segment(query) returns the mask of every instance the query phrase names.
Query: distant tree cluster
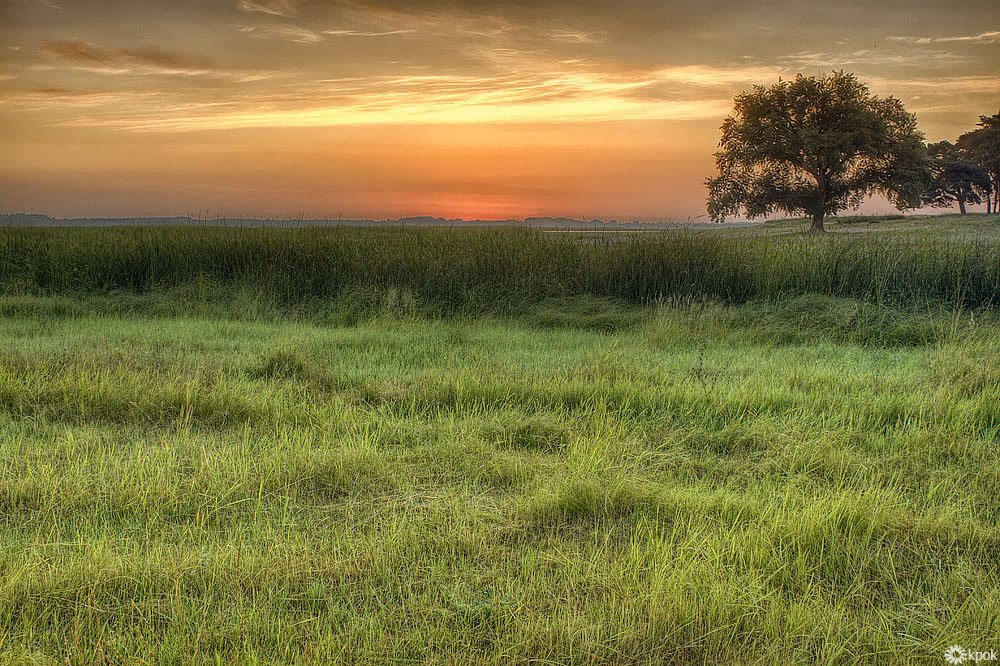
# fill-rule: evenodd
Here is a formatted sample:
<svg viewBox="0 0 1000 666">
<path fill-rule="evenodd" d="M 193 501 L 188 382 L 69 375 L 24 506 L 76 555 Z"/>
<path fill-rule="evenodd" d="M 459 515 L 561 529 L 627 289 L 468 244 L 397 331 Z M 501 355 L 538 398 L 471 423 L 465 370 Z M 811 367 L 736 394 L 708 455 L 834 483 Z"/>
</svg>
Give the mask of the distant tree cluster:
<svg viewBox="0 0 1000 666">
<path fill-rule="evenodd" d="M 880 193 L 901 210 L 925 205 L 948 206 L 957 203 L 964 214 L 967 204 L 987 203 L 989 211 L 997 211 L 1000 178 L 1000 115 L 981 118 L 980 129 L 962 135 L 954 145 L 947 141 L 926 145 L 914 115 L 907 112 L 899 99 L 875 97 L 853 74 L 838 72 L 823 77 L 798 77 L 768 87 L 760 86 L 735 98 L 733 114 L 724 121 L 719 151 L 715 155 L 719 176 L 707 179 L 709 213 L 714 221 L 742 212 L 750 219 L 776 212 L 808 215 L 812 218 L 812 231 L 823 232 L 826 216 L 857 206 L 871 194 Z"/>
<path fill-rule="evenodd" d="M 992 116 L 980 116 L 979 129 L 962 134 L 955 143 L 943 141 L 927 145 L 931 162 L 932 182 L 922 200 L 925 205 L 940 207 L 949 207 L 957 204 L 962 214 L 967 214 L 967 206 L 985 204 L 988 212 L 1000 212 L 1000 113 Z"/>
</svg>

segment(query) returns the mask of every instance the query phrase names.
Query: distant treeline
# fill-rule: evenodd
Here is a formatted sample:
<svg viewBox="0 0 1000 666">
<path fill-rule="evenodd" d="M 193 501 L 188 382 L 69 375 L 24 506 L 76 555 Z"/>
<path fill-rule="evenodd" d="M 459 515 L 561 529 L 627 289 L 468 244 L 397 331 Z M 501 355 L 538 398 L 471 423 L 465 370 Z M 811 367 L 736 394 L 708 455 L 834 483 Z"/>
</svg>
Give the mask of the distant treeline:
<svg viewBox="0 0 1000 666">
<path fill-rule="evenodd" d="M 501 311 L 535 299 L 589 294 L 638 303 L 694 298 L 732 303 L 814 293 L 920 307 L 932 302 L 995 308 L 1000 300 L 1000 247 L 984 239 L 948 239 L 913 235 L 829 237 L 716 235 L 688 231 L 654 235 L 580 239 L 522 229 L 406 228 L 344 228 L 274 229 L 170 227 L 117 227 L 109 228 L 0 228 L 0 292 L 10 294 L 144 293 L 198 284 L 204 293 L 236 289 L 252 292 L 275 303 L 292 304 L 332 298 L 362 290 L 389 290 L 446 309 Z"/>
</svg>

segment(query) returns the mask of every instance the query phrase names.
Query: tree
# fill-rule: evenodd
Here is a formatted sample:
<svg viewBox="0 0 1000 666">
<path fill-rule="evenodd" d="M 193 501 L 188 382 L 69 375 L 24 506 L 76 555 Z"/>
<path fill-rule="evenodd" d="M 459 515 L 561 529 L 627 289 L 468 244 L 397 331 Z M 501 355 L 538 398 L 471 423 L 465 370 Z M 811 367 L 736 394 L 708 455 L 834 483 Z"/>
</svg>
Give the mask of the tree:
<svg viewBox="0 0 1000 666">
<path fill-rule="evenodd" d="M 714 221 L 743 210 L 750 219 L 774 212 L 804 213 L 812 217 L 811 231 L 824 232 L 824 216 L 858 206 L 871 194 L 881 192 L 899 209 L 918 206 L 929 179 L 928 160 L 922 134 L 917 130 L 916 120 L 896 98 L 877 98 L 850 73 L 838 72 L 818 78 L 799 75 L 792 81 L 781 81 L 769 87 L 758 86 L 734 99 L 734 113 L 724 121 L 719 151 L 715 155 L 719 176 L 705 180 L 709 191 L 708 212 Z"/>
<path fill-rule="evenodd" d="M 926 146 L 931 160 L 932 182 L 923 197 L 924 204 L 937 207 L 948 207 L 958 203 L 962 215 L 967 214 L 967 204 L 981 204 L 984 196 L 989 201 L 991 183 L 989 175 L 983 168 L 970 161 L 957 146 L 948 141 L 943 141 Z"/>
<path fill-rule="evenodd" d="M 989 192 L 986 192 L 987 212 L 1000 212 L 1000 113 L 990 116 L 980 116 L 979 129 L 964 134 L 959 137 L 957 143 L 958 148 L 965 153 L 970 161 L 976 164 L 986 171 L 990 182 Z M 992 208 L 990 204 L 990 194 L 992 194 Z"/>
</svg>

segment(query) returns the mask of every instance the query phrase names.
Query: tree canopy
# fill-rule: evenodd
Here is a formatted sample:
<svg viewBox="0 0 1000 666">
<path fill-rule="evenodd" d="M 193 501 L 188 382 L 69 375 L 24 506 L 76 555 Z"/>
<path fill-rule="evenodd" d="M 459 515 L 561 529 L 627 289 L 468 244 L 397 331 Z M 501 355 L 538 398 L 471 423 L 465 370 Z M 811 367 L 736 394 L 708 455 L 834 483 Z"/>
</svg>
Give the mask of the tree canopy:
<svg viewBox="0 0 1000 666">
<path fill-rule="evenodd" d="M 962 215 L 967 214 L 967 204 L 981 204 L 984 199 L 989 202 L 991 186 L 990 178 L 985 169 L 970 160 L 965 152 L 949 141 L 942 141 L 928 145 L 928 152 L 931 159 L 932 182 L 923 197 L 923 203 L 934 207 L 948 207 L 958 203 Z"/>
<path fill-rule="evenodd" d="M 987 174 L 989 181 L 989 186 L 984 198 L 987 204 L 987 212 L 1000 212 L 1000 112 L 992 116 L 980 116 L 979 129 L 963 134 L 958 138 L 957 147 L 966 156 L 967 160 L 983 169 Z M 992 207 L 990 198 L 992 194 Z"/>
<path fill-rule="evenodd" d="M 812 217 L 812 231 L 824 231 L 824 216 L 860 205 L 865 198 L 876 192 L 883 194 L 899 209 L 918 206 L 930 178 L 927 152 L 914 117 L 897 98 L 876 98 L 853 74 L 838 72 L 822 77 L 801 76 L 766 87 L 760 86 L 735 98 L 733 114 L 724 120 L 716 163 L 719 176 L 705 180 L 709 191 L 708 212 L 715 221 L 743 211 L 749 219 L 780 211 L 792 214 L 804 213 Z"/>
</svg>

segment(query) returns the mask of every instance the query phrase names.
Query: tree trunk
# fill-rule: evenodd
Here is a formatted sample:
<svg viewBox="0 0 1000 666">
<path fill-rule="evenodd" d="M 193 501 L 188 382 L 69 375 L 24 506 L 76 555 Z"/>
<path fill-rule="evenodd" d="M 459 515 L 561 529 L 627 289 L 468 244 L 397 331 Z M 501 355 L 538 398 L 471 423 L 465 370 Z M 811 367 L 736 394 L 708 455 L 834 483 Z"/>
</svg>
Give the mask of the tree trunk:
<svg viewBox="0 0 1000 666">
<path fill-rule="evenodd" d="M 965 202 L 964 197 L 960 194 L 958 201 L 960 209 L 960 215 L 966 215 L 967 211 Z"/>
<path fill-rule="evenodd" d="M 812 216 L 812 224 L 809 232 L 816 233 L 825 233 L 824 221 L 825 213 L 821 212 L 819 213 L 814 213 Z"/>
</svg>

